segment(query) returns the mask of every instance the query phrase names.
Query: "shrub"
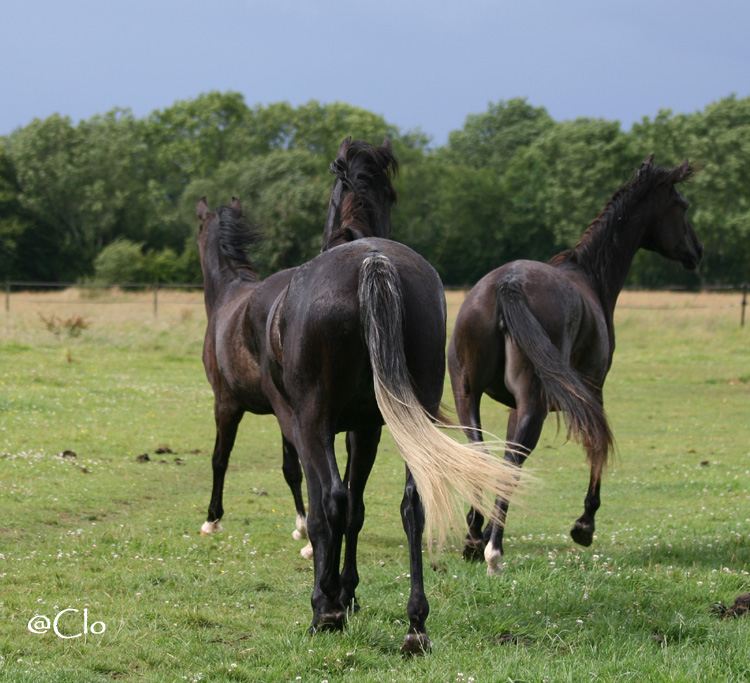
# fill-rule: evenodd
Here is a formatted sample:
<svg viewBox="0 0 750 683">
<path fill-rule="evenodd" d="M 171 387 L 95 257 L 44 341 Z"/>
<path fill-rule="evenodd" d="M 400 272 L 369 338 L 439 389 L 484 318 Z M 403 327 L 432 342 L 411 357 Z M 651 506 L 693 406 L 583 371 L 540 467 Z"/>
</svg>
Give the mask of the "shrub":
<svg viewBox="0 0 750 683">
<path fill-rule="evenodd" d="M 95 274 L 95 280 L 107 284 L 130 283 L 143 282 L 147 275 L 146 260 L 142 252 L 143 243 L 135 243 L 125 238 L 118 238 L 107 246 L 99 253 L 94 262 Z"/>
</svg>

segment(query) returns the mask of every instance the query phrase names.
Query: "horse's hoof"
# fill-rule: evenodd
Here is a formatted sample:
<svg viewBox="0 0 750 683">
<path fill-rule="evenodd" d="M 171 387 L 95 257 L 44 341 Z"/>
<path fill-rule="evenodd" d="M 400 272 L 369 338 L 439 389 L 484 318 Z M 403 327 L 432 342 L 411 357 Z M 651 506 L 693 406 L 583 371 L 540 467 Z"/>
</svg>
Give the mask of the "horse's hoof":
<svg viewBox="0 0 750 683">
<path fill-rule="evenodd" d="M 593 526 L 576 521 L 576 522 L 570 533 L 573 540 L 578 544 L 585 547 L 589 547 L 592 544 L 594 531 Z"/>
<path fill-rule="evenodd" d="M 300 550 L 300 555 L 304 558 L 308 560 L 312 560 L 314 555 L 312 545 L 309 541 L 308 544 Z"/>
<path fill-rule="evenodd" d="M 293 538 L 296 540 L 303 540 L 308 538 L 306 523 L 306 518 L 298 515 L 296 521 L 296 527 L 292 534 Z"/>
<path fill-rule="evenodd" d="M 212 522 L 208 521 L 204 522 L 201 528 L 201 536 L 209 535 L 215 533 L 221 532 L 223 530 L 219 520 Z"/>
<path fill-rule="evenodd" d="M 482 561 L 484 557 L 485 542 L 481 539 L 473 539 L 467 538 L 464 543 L 463 554 L 463 558 L 467 561 Z"/>
<path fill-rule="evenodd" d="M 405 636 L 400 652 L 404 657 L 421 656 L 430 652 L 432 647 L 431 642 L 426 633 L 419 634 L 417 633 L 410 633 Z"/>
<path fill-rule="evenodd" d="M 494 547 L 491 542 L 486 545 L 484 552 L 484 558 L 487 564 L 487 576 L 498 576 L 503 572 L 502 556 L 502 552 Z"/>
<path fill-rule="evenodd" d="M 346 610 L 336 610 L 332 612 L 320 614 L 316 624 L 311 628 L 311 632 L 320 631 L 339 631 L 343 630 L 346 620 Z"/>
</svg>

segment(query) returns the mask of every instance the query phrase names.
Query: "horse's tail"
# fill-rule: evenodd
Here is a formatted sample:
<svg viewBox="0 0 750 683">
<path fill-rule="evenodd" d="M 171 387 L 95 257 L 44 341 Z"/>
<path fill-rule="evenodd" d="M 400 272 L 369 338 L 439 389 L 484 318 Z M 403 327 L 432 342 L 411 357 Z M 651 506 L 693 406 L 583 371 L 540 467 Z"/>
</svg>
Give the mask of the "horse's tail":
<svg viewBox="0 0 750 683">
<path fill-rule="evenodd" d="M 508 499 L 516 487 L 520 470 L 476 445 L 459 443 L 438 429 L 435 420 L 420 403 L 412 385 L 406 363 L 403 326 L 404 306 L 399 275 L 393 262 L 383 254 L 375 252 L 365 258 L 360 269 L 359 290 L 360 312 L 372 367 L 376 400 L 382 415 L 401 454 L 414 477 L 425 513 L 427 537 L 444 543 L 447 531 L 464 529 L 463 502 L 473 505 L 489 518 L 495 518 L 494 503 L 496 495 Z"/>
<path fill-rule="evenodd" d="M 590 464 L 598 475 L 606 464 L 609 452 L 614 448 L 614 439 L 601 401 L 587 383 L 564 359 L 530 309 L 519 284 L 513 281 L 505 281 L 499 285 L 497 295 L 500 329 L 528 358 L 541 385 L 541 389 L 549 411 L 561 411 L 568 426 L 568 437 L 578 441 L 585 447 Z"/>
</svg>

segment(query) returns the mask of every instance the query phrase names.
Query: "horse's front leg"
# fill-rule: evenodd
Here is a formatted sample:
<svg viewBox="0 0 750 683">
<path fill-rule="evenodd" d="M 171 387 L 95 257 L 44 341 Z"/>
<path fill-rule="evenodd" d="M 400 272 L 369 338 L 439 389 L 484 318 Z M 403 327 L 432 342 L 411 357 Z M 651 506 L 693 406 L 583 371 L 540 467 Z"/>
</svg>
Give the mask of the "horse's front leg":
<svg viewBox="0 0 750 683">
<path fill-rule="evenodd" d="M 429 605 L 424 590 L 422 548 L 422 539 L 425 522 L 424 512 L 413 476 L 407 466 L 405 490 L 401 506 L 402 521 L 407 537 L 409 550 L 411 583 L 407 611 L 409 619 L 409 628 L 400 650 L 405 656 L 422 655 L 431 650 L 431 642 L 427 635 L 425 622 L 429 613 Z"/>
<path fill-rule="evenodd" d="M 212 459 L 213 481 L 212 492 L 208 510 L 207 521 L 201 526 L 201 536 L 222 531 L 220 521 L 224 514 L 223 503 L 223 493 L 225 477 L 231 452 L 234 445 L 238 428 L 243 415 L 244 411 L 234 404 L 223 403 L 216 399 L 214 409 L 216 425 L 216 434 L 215 445 Z"/>
<path fill-rule="evenodd" d="M 342 587 L 341 600 L 345 607 L 356 612 L 359 608 L 355 593 L 359 580 L 356 561 L 358 537 L 364 523 L 365 509 L 363 498 L 365 487 L 375 460 L 382 430 L 380 426 L 375 429 L 347 433 L 346 441 L 348 456 L 347 467 L 344 482 L 349 491 L 349 503 L 346 528 L 346 539 L 343 569 L 341 573 L 341 583 Z"/>
</svg>

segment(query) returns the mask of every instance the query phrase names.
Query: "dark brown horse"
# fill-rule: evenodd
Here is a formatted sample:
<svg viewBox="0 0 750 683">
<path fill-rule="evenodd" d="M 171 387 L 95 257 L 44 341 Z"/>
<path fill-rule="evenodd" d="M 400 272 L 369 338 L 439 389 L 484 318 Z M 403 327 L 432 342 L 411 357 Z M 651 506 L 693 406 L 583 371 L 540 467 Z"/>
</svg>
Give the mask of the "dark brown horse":
<svg viewBox="0 0 750 683">
<path fill-rule="evenodd" d="M 198 240 L 204 279 L 205 303 L 208 320 L 203 352 L 204 366 L 215 397 L 216 440 L 213 456 L 213 486 L 207 520 L 202 527 L 202 535 L 220 531 L 223 512 L 223 492 L 225 475 L 239 425 L 244 413 L 268 414 L 273 412 L 273 406 L 261 384 L 260 361 L 268 312 L 275 299 L 291 280 L 294 269 L 285 270 L 261 281 L 256 276 L 247 255 L 247 246 L 252 237 L 252 229 L 242 218 L 242 208 L 237 200 L 213 214 L 203 198 L 195 208 L 202 225 Z M 336 174 L 324 236 L 326 246 L 365 235 L 386 237 L 390 231 L 390 208 L 396 197 L 391 182 L 397 163 L 388 138 L 380 148 L 348 138 L 341 145 L 336 159 L 331 165 L 331 172 Z M 295 538 L 306 538 L 306 515 L 301 490 L 302 472 L 291 435 L 282 430 L 283 473 L 293 495 L 297 514 Z M 300 552 L 307 557 L 313 556 L 310 544 Z M 353 227 L 340 228 L 342 220 Z"/>
<path fill-rule="evenodd" d="M 611 365 L 615 345 L 613 319 L 615 305 L 637 249 L 653 250 L 691 270 L 698 266 L 704 248 L 686 217 L 688 203 L 674 185 L 687 180 L 694 171 L 687 161 L 673 169 L 655 167 L 652 155 L 645 160 L 636 177 L 618 190 L 575 247 L 556 256 L 547 264 L 524 260 L 512 262 L 489 273 L 472 289 L 459 311 L 449 349 L 449 369 L 459 419 L 471 441 L 481 442 L 480 403 L 483 393 L 511 408 L 506 439 L 518 446 L 505 454 L 508 461 L 521 465 L 537 444 L 546 417 L 551 410 L 564 413 L 569 435 L 583 444 L 591 468 L 590 481 L 582 515 L 570 532 L 576 542 L 587 547 L 593 540 L 595 514 L 600 504 L 600 478 L 614 442 L 602 404 L 602 387 Z M 483 516 L 474 509 L 468 515 L 469 528 L 464 555 L 477 558 L 483 550 L 490 575 L 501 570 L 503 526 L 509 502 L 499 497 L 495 518 L 482 533 Z"/>
</svg>

